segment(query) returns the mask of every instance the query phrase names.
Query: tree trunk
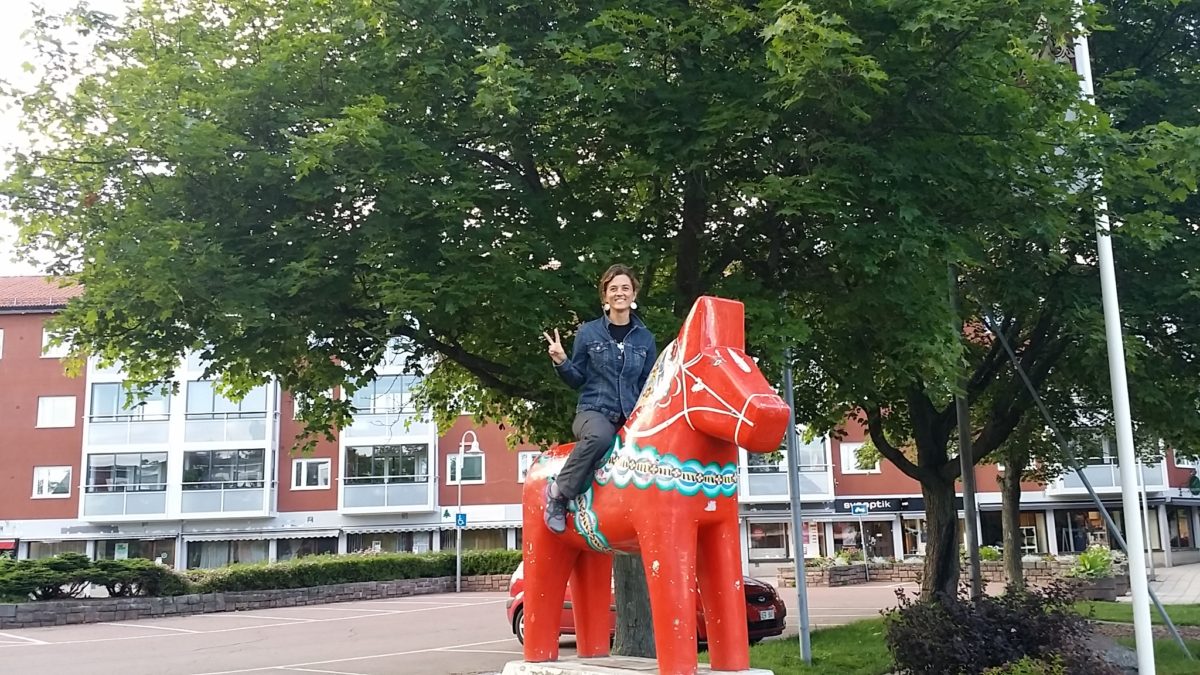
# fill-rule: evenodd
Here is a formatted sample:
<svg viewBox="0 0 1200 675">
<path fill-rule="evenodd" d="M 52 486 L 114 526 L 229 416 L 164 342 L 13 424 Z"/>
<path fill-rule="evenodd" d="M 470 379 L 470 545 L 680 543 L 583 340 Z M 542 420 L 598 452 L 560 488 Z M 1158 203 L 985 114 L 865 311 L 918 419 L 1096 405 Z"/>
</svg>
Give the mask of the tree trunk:
<svg viewBox="0 0 1200 675">
<path fill-rule="evenodd" d="M 648 589 L 641 556 L 617 553 L 614 557 L 614 601 L 617 608 L 617 628 L 612 653 L 616 655 L 652 658 L 656 657 Z"/>
<path fill-rule="evenodd" d="M 921 592 L 923 599 L 943 594 L 952 596 L 956 594 L 960 571 L 959 548 L 960 535 L 955 496 L 954 481 L 946 481 L 939 478 L 921 482 L 925 505 L 927 531 L 926 538 L 927 542 Z"/>
<path fill-rule="evenodd" d="M 1024 589 L 1022 558 L 1023 553 L 1020 529 L 1021 471 L 1019 467 L 1024 466 L 1023 458 L 1011 455 L 1006 458 L 1005 468 L 1001 482 L 1003 542 L 1007 582 L 1010 588 Z"/>
</svg>

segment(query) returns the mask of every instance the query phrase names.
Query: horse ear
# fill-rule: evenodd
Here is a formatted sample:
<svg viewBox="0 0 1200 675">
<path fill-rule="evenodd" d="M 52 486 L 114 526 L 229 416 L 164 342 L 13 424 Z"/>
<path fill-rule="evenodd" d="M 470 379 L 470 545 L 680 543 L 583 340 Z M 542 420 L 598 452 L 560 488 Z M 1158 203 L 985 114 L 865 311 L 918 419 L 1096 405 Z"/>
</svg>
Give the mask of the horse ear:
<svg viewBox="0 0 1200 675">
<path fill-rule="evenodd" d="M 689 356 L 698 353 L 707 347 L 720 346 L 732 347 L 744 350 L 745 343 L 744 326 L 744 304 L 738 301 L 702 295 L 695 303 L 680 331 L 682 353 Z"/>
</svg>

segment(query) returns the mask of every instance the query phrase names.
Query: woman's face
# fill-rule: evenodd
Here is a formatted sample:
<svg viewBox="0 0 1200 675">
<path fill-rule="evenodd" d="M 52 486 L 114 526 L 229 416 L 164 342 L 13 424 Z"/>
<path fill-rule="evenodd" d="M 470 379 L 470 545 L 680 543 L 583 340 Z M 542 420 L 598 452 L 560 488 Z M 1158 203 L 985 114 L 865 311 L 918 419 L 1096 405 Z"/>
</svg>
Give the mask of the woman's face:
<svg viewBox="0 0 1200 675">
<path fill-rule="evenodd" d="M 635 300 L 637 295 L 629 276 L 621 274 L 612 278 L 604 289 L 604 300 L 612 310 L 624 311 L 629 309 L 631 303 Z"/>
</svg>

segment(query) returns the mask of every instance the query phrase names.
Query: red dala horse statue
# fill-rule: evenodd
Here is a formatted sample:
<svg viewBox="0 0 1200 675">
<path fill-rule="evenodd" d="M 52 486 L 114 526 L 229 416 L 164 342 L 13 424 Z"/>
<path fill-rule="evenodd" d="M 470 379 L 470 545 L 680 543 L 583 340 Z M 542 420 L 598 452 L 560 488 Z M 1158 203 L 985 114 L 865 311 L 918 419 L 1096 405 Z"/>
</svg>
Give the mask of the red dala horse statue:
<svg viewBox="0 0 1200 675">
<path fill-rule="evenodd" d="M 544 453 L 531 469 L 523 490 L 525 594 L 525 661 L 546 662 L 558 660 L 561 616 L 566 585 L 571 584 L 578 657 L 607 657 L 610 647 L 610 602 L 613 552 L 641 552 L 649 591 L 659 672 L 674 675 L 697 673 L 697 583 L 704 612 L 712 670 L 739 671 L 750 668 L 738 519 L 738 448 L 765 453 L 779 448 L 789 420 L 789 410 L 744 350 L 744 307 L 741 302 L 701 296 L 684 323 L 676 340 L 663 350 L 628 422 L 619 432 L 590 489 L 570 504 L 567 532 L 557 536 L 543 524 L 545 483 L 558 473 L 572 445 L 557 446 Z"/>
</svg>

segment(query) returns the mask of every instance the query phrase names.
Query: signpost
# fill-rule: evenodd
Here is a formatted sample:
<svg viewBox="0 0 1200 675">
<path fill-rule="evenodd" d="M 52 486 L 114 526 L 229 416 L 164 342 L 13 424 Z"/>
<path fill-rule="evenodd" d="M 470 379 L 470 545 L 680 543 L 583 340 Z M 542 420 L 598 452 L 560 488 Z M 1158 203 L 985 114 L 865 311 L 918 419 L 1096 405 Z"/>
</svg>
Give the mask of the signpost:
<svg viewBox="0 0 1200 675">
<path fill-rule="evenodd" d="M 788 484 L 792 525 L 792 537 L 795 574 L 797 592 L 800 629 L 799 633 L 802 659 L 807 664 L 811 665 L 812 661 L 808 605 L 806 583 L 805 552 L 805 541 L 800 537 L 803 531 L 802 500 L 799 484 L 798 442 L 795 417 L 793 379 L 790 350 L 785 350 L 784 385 L 785 397 L 789 410 L 789 423 L 786 439 Z"/>
</svg>

